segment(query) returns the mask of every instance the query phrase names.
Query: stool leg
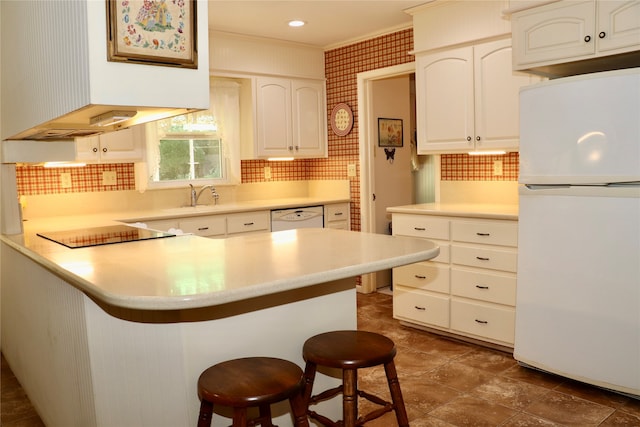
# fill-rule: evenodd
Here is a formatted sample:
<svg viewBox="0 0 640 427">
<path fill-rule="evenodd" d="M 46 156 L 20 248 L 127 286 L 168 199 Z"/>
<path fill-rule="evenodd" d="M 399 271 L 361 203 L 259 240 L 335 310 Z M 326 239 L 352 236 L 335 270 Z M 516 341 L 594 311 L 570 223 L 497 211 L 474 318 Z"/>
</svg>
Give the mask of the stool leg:
<svg viewBox="0 0 640 427">
<path fill-rule="evenodd" d="M 343 417 L 344 427 L 355 427 L 358 415 L 357 388 L 357 370 L 353 369 L 343 369 Z"/>
<path fill-rule="evenodd" d="M 272 423 L 272 421 L 271 410 L 270 405 L 260 405 L 259 409 L 261 424 L 259 424 L 263 427 L 274 427 Z"/>
<path fill-rule="evenodd" d="M 391 361 L 385 364 L 384 366 L 395 411 L 398 424 L 399 427 L 409 427 L 408 418 L 402 394 L 394 362 L 392 359 Z"/>
<path fill-rule="evenodd" d="M 233 418 L 232 427 L 247 427 L 247 409 L 245 408 L 234 408 L 233 414 Z"/>
<path fill-rule="evenodd" d="M 213 408 L 213 404 L 202 399 L 201 403 L 199 415 L 198 420 L 197 427 L 211 427 Z"/>
<path fill-rule="evenodd" d="M 294 427 L 309 427 L 309 423 L 307 415 L 307 407 L 302 393 L 297 393 L 289 399 L 294 419 Z"/>
<path fill-rule="evenodd" d="M 306 362 L 304 374 L 303 395 L 304 404 L 307 410 L 309 405 L 312 394 L 313 386 L 314 381 L 316 373 L 316 364 L 312 362 Z"/>
</svg>

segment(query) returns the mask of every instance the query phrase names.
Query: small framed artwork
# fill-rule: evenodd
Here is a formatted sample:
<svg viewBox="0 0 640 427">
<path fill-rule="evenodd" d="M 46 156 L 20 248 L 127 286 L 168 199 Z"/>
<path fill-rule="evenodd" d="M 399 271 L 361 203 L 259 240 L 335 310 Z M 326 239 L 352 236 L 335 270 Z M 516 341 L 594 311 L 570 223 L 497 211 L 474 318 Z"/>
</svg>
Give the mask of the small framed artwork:
<svg viewBox="0 0 640 427">
<path fill-rule="evenodd" d="M 106 0 L 107 14 L 107 23 L 108 61 L 141 63 L 151 65 L 191 68 L 197 68 L 197 26 L 196 0 Z"/>
<path fill-rule="evenodd" d="M 400 119 L 378 118 L 378 147 L 403 147 L 403 121 Z"/>
</svg>

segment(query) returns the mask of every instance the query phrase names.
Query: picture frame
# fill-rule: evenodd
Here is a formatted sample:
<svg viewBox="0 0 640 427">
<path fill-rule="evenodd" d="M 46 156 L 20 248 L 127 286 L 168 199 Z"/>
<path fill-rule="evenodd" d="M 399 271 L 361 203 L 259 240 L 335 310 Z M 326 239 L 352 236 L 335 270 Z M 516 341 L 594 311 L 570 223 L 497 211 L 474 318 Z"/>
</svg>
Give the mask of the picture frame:
<svg viewBox="0 0 640 427">
<path fill-rule="evenodd" d="M 403 123 L 402 119 L 378 118 L 378 147 L 403 147 Z"/>
<path fill-rule="evenodd" d="M 107 60 L 113 62 L 125 62 L 152 65 L 191 68 L 196 69 L 198 65 L 197 60 L 197 0 L 106 0 L 107 16 Z"/>
</svg>

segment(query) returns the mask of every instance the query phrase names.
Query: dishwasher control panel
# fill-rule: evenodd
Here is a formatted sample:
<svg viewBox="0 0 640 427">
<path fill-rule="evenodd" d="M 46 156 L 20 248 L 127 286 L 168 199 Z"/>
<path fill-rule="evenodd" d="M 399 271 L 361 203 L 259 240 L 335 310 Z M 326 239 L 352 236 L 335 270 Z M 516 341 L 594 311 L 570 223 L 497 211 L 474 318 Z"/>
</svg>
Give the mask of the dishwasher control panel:
<svg viewBox="0 0 640 427">
<path fill-rule="evenodd" d="M 271 231 L 279 231 L 300 228 L 324 228 L 324 210 L 323 206 L 312 206 L 310 207 L 303 207 L 287 209 L 275 210 L 271 210 Z"/>
</svg>

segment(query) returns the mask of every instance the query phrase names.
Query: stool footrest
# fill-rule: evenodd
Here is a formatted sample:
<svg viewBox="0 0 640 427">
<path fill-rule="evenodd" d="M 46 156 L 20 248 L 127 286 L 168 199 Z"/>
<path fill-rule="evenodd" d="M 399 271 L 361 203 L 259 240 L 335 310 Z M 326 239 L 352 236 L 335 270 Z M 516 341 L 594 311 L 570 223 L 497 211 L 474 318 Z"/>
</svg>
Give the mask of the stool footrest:
<svg viewBox="0 0 640 427">
<path fill-rule="evenodd" d="M 365 423 L 380 417 L 386 413 L 394 410 L 394 405 L 391 403 L 377 396 L 362 390 L 356 390 L 357 395 L 375 404 L 382 406 L 382 407 L 374 410 L 358 418 L 356 422 L 357 427 Z M 343 386 L 341 385 L 334 388 L 326 390 L 314 396 L 311 396 L 309 400 L 309 406 L 331 398 L 343 392 Z M 310 410 L 306 411 L 310 417 L 319 421 L 325 426 L 338 427 L 343 425 L 342 421 L 338 421 L 336 422 L 322 415 Z"/>
</svg>

